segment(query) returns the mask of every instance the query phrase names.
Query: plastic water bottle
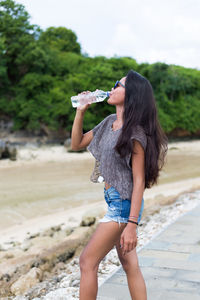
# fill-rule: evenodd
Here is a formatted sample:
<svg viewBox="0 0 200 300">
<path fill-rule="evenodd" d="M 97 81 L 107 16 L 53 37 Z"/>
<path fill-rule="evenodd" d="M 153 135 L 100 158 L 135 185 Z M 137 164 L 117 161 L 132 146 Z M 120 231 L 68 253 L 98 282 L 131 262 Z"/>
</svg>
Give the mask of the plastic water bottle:
<svg viewBox="0 0 200 300">
<path fill-rule="evenodd" d="M 104 101 L 108 96 L 109 98 L 109 92 L 106 92 L 102 90 L 96 90 L 96 91 L 85 94 L 81 94 L 76 96 L 72 96 L 71 98 L 72 106 L 76 108 L 77 107 L 80 105 L 84 105 L 90 103 L 90 104 L 93 103 L 100 102 Z"/>
</svg>

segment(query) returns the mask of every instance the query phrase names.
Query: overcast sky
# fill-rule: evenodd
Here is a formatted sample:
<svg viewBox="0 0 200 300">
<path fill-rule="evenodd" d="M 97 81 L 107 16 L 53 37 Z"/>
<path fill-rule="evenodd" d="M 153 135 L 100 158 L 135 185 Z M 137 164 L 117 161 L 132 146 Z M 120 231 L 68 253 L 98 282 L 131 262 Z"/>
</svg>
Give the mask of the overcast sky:
<svg viewBox="0 0 200 300">
<path fill-rule="evenodd" d="M 105 0 L 18 0 L 17 2 L 25 5 L 26 9 L 31 16 L 31 23 L 39 25 L 43 29 L 52 26 L 64 26 L 74 31 L 82 48 L 82 52 L 86 52 L 91 56 L 101 55 L 109 57 L 116 55 L 119 56 L 129 56 L 136 59 L 137 63 L 146 62 L 152 63 L 160 61 L 169 64 L 181 65 L 187 67 L 200 69 L 200 0 Z"/>
</svg>

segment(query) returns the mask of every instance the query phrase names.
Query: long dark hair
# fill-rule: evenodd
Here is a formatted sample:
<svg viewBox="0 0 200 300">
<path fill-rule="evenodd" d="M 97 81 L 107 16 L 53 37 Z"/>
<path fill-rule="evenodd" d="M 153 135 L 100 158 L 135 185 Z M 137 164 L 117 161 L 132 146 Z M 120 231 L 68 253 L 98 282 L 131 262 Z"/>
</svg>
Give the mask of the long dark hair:
<svg viewBox="0 0 200 300">
<path fill-rule="evenodd" d="M 131 134 L 133 133 L 133 129 L 139 125 L 142 127 L 147 138 L 147 144 L 145 154 L 145 188 L 149 188 L 158 181 L 159 173 L 164 164 L 166 155 L 168 148 L 168 139 L 161 127 L 158 118 L 156 103 L 154 96 L 153 89 L 148 79 L 147 79 L 138 73 L 130 69 L 126 77 L 125 86 L 125 95 L 123 119 L 123 124 L 122 131 L 115 146 L 115 150 L 123 157 L 133 152 L 134 148 L 134 140 L 130 139 Z"/>
</svg>

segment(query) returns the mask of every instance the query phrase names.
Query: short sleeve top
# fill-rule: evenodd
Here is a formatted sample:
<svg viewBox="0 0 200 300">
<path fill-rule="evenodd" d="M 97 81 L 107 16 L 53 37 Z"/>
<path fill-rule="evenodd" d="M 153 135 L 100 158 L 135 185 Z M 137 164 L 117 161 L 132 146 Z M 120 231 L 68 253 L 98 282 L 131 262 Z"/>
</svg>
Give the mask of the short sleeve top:
<svg viewBox="0 0 200 300">
<path fill-rule="evenodd" d="M 117 130 L 113 131 L 112 126 L 113 123 L 117 118 L 116 114 L 112 114 L 108 116 L 96 126 L 93 129 L 93 138 L 87 148 L 89 150 L 96 160 L 95 163 L 95 167 L 93 173 L 90 178 L 92 182 L 101 182 L 106 181 L 110 185 L 114 187 L 120 194 L 123 199 L 131 199 L 133 187 L 133 177 L 132 172 L 131 159 L 132 153 L 128 154 L 125 158 L 121 158 L 118 152 L 114 148 L 117 143 L 119 136 L 121 132 L 121 128 Z M 133 132 L 130 138 L 139 141 L 145 151 L 146 151 L 147 141 L 146 135 L 143 128 L 139 125 L 133 129 Z"/>
</svg>

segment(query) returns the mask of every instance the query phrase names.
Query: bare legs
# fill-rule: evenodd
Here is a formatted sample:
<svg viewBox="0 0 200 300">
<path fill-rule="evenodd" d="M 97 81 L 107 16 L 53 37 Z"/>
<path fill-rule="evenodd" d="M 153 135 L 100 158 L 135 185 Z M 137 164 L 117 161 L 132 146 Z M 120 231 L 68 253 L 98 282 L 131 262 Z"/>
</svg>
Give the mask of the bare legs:
<svg viewBox="0 0 200 300">
<path fill-rule="evenodd" d="M 121 251 L 119 243 L 121 234 L 125 228 L 126 224 L 121 224 L 120 229 L 117 222 L 108 222 L 104 223 L 100 223 L 97 227 L 90 240 L 84 249 L 80 257 L 80 268 L 81 272 L 80 289 L 80 300 L 96 300 L 98 287 L 97 275 L 99 264 L 108 252 L 116 245 L 117 252 L 120 260 L 127 275 L 128 284 L 132 300 L 145 300 L 147 299 L 145 283 L 141 272 L 138 263 L 137 254 L 135 249 L 128 253 L 124 256 Z"/>
<path fill-rule="evenodd" d="M 80 257 L 80 268 L 81 272 L 80 289 L 80 300 L 96 300 L 97 294 L 98 285 L 97 278 L 97 273 L 99 264 L 108 252 L 113 248 L 120 236 L 122 232 L 125 227 L 125 224 L 121 224 L 120 229 L 117 222 L 108 222 L 104 223 L 99 223 L 96 229 L 90 240 L 84 249 Z"/>
<path fill-rule="evenodd" d="M 135 248 L 124 256 L 122 253 L 120 246 L 120 240 L 118 240 L 116 244 L 116 248 L 118 253 L 118 256 L 125 272 L 126 272 L 129 290 L 131 295 L 132 300 L 145 300 L 147 299 L 147 295 L 145 282 L 139 266 L 138 264 L 138 260 L 136 250 L 136 248 Z"/>
</svg>

